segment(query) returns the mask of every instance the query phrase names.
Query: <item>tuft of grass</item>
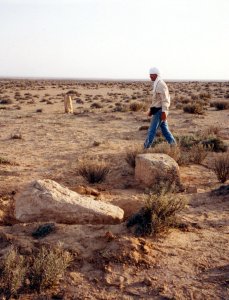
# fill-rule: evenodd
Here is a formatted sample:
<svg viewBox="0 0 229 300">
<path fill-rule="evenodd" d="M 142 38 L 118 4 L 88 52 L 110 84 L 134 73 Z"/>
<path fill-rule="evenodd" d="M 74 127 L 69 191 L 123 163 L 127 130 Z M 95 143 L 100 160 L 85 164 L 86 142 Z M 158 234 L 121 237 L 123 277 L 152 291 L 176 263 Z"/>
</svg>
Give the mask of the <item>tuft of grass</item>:
<svg viewBox="0 0 229 300">
<path fill-rule="evenodd" d="M 0 271 L 1 276 L 0 277 L 0 288 L 1 292 L 5 294 L 8 298 L 8 299 L 12 296 L 17 294 L 20 288 L 23 286 L 25 278 L 26 273 L 25 262 L 24 257 L 20 255 L 16 249 L 12 247 L 6 255 L 3 260 L 1 264 Z"/>
<path fill-rule="evenodd" d="M 161 153 L 169 155 L 172 158 L 176 161 L 178 161 L 180 157 L 180 149 L 179 145 L 170 145 L 167 143 L 163 142 L 158 144 L 154 146 L 156 147 L 150 148 L 149 152 L 152 153 Z"/>
<path fill-rule="evenodd" d="M 215 173 L 219 181 L 222 183 L 226 182 L 229 178 L 229 153 L 223 153 L 215 157 L 213 165 L 213 170 Z"/>
<path fill-rule="evenodd" d="M 62 276 L 72 260 L 70 253 L 62 249 L 60 245 L 52 249 L 47 247 L 42 246 L 36 256 L 35 253 L 30 261 L 32 261 L 30 269 L 30 275 L 31 287 L 39 292 L 51 287 L 59 281 Z"/>
<path fill-rule="evenodd" d="M 128 219 L 127 223 L 127 227 L 135 226 L 135 234 L 139 236 L 146 236 L 150 235 L 155 236 L 164 232 L 169 228 L 177 226 L 177 218 L 176 214 L 184 208 L 186 204 L 186 200 L 183 199 L 175 194 L 167 194 L 161 193 L 160 195 L 154 194 L 149 195 L 145 205 L 139 212 L 133 215 Z"/>
<path fill-rule="evenodd" d="M 91 159 L 93 160 L 85 159 L 80 162 L 80 163 L 77 170 L 79 175 L 80 175 L 89 183 L 98 183 L 103 182 L 110 171 L 110 164 L 103 160 Z"/>
<path fill-rule="evenodd" d="M 125 159 L 128 164 L 133 168 L 135 168 L 136 164 L 136 161 L 135 160 L 137 155 L 143 153 L 143 151 L 142 147 L 138 146 L 130 148 L 126 151 L 126 154 Z"/>
</svg>

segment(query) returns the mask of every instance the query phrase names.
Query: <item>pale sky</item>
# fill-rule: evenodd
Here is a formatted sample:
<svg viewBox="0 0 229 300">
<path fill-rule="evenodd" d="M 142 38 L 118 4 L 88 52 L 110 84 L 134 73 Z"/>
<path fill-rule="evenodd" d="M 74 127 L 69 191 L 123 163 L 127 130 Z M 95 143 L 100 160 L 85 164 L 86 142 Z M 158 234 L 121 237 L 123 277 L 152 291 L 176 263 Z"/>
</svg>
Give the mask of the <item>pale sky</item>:
<svg viewBox="0 0 229 300">
<path fill-rule="evenodd" d="M 156 66 L 161 70 L 162 77 L 166 79 L 204 79 L 229 80 L 229 0 L 86 0 L 0 0 L 0 77 L 49 77 L 72 78 L 137 79 L 148 79 L 149 68 Z"/>
</svg>

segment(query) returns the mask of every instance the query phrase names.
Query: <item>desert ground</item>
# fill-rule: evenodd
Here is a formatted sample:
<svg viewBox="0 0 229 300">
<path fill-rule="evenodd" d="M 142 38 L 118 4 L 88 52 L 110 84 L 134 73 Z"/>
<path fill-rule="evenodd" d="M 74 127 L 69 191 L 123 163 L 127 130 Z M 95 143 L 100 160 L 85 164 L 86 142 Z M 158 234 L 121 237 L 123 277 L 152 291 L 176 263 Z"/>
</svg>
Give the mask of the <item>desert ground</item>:
<svg viewBox="0 0 229 300">
<path fill-rule="evenodd" d="M 146 115 L 146 110 L 150 106 L 151 92 L 151 83 L 142 81 L 31 80 L 1 79 L 0 84 L 0 241 L 0 260 L 14 244 L 21 254 L 29 256 L 35 248 L 44 245 L 55 245 L 59 242 L 63 242 L 63 247 L 74 255 L 74 259 L 57 285 L 42 293 L 24 292 L 18 295 L 19 299 L 159 299 L 200 299 L 229 299 L 229 194 L 216 191 L 222 186 L 212 168 L 214 157 L 221 154 L 210 151 L 201 163 L 189 163 L 180 165 L 181 182 L 184 189 L 178 193 L 187 199 L 188 203 L 179 216 L 184 226 L 180 228 L 172 228 L 164 234 L 157 236 L 136 237 L 133 230 L 126 227 L 126 220 L 144 206 L 145 196 L 149 191 L 134 181 L 134 170 L 125 160 L 128 149 L 143 146 L 147 131 L 143 128 L 149 125 L 150 120 Z M 91 190 L 98 192 L 88 196 L 120 206 L 125 212 L 123 223 L 110 225 L 104 224 L 56 224 L 56 231 L 41 239 L 34 239 L 31 234 L 39 223 L 22 223 L 14 218 L 14 198 L 27 183 L 38 179 L 51 179 L 72 190 L 89 195 Z M 186 82 L 168 82 L 171 98 L 171 106 L 168 118 L 171 131 L 177 136 L 190 136 L 214 130 L 225 146 L 229 146 L 229 109 L 218 110 L 209 104 L 213 101 L 229 101 L 229 82 Z M 111 170 L 104 182 L 95 184 L 88 183 L 76 170 L 81 159 L 102 159 L 110 163 Z M 182 106 L 197 101 L 205 101 L 204 112 L 200 114 L 185 113 Z M 73 114 L 64 113 L 64 96 L 69 90 L 73 91 Z M 229 185 L 227 180 L 223 186 Z"/>
</svg>

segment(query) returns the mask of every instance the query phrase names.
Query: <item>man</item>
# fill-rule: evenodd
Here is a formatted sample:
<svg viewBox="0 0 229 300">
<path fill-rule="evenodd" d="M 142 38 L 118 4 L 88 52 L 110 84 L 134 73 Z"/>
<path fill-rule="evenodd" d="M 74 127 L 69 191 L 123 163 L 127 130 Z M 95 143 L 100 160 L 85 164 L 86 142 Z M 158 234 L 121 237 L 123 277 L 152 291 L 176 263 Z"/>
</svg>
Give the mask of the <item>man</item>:
<svg viewBox="0 0 229 300">
<path fill-rule="evenodd" d="M 64 97 L 64 103 L 65 113 L 73 113 L 72 99 L 71 97 L 72 93 L 70 90 Z"/>
<path fill-rule="evenodd" d="M 153 83 L 153 97 L 152 104 L 147 114 L 148 116 L 152 116 L 151 122 L 144 145 L 144 149 L 150 148 L 153 142 L 156 135 L 157 129 L 160 127 L 163 135 L 169 144 L 177 144 L 171 132 L 169 131 L 167 119 L 170 102 L 170 97 L 168 88 L 165 82 L 161 79 L 159 70 L 155 67 L 150 69 L 150 78 Z"/>
</svg>

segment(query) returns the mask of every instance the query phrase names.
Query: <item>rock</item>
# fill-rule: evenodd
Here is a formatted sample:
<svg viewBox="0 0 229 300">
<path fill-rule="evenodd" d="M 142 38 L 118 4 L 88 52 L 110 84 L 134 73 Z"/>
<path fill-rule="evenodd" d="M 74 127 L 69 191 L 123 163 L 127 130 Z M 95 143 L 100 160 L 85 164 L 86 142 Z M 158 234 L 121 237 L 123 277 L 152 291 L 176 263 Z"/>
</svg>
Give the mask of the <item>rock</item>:
<svg viewBox="0 0 229 300">
<path fill-rule="evenodd" d="M 111 224 L 120 222 L 123 218 L 124 214 L 123 210 L 117 206 L 100 201 L 94 200 L 89 197 L 81 195 L 62 186 L 56 182 L 48 179 L 44 180 L 39 180 L 29 183 L 27 187 L 16 195 L 15 200 L 15 215 L 16 219 L 22 222 L 52 222 L 70 224 Z"/>
<path fill-rule="evenodd" d="M 161 175 L 172 174 L 174 178 L 175 177 L 179 178 L 180 177 L 179 172 L 179 167 L 175 160 L 173 159 L 169 156 L 165 154 L 157 153 L 148 153 L 144 154 L 141 154 L 137 155 L 136 159 L 135 176 L 136 181 L 140 182 L 143 185 L 147 187 L 151 187 L 156 181 L 156 175 L 157 175 L 159 171 Z"/>
<path fill-rule="evenodd" d="M 186 193 L 197 193 L 197 187 L 193 186 L 188 186 L 186 189 Z"/>
</svg>

